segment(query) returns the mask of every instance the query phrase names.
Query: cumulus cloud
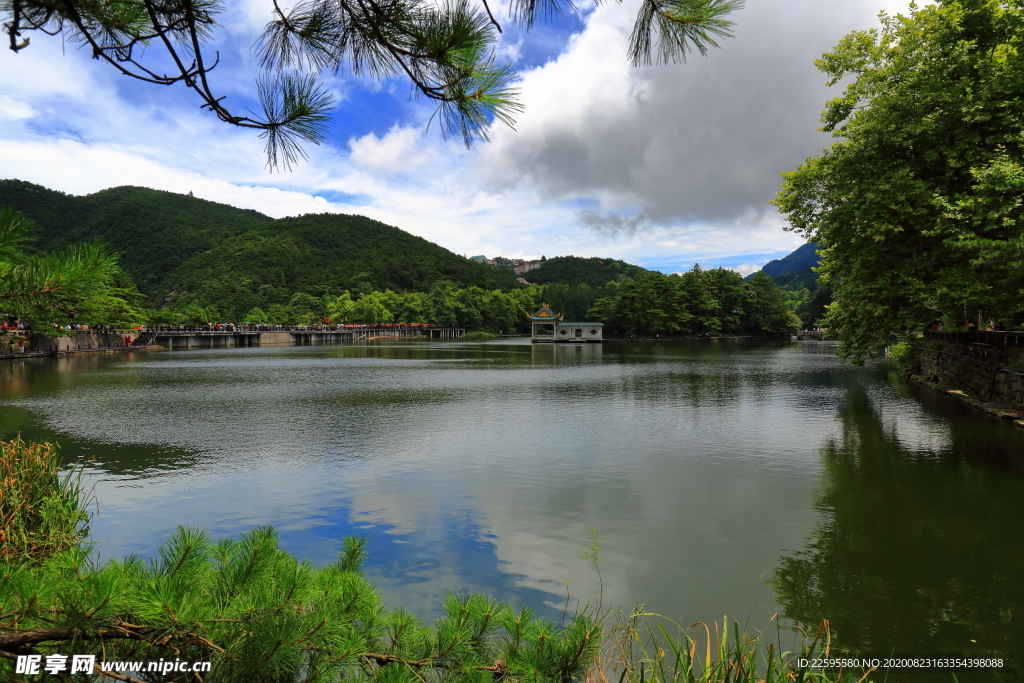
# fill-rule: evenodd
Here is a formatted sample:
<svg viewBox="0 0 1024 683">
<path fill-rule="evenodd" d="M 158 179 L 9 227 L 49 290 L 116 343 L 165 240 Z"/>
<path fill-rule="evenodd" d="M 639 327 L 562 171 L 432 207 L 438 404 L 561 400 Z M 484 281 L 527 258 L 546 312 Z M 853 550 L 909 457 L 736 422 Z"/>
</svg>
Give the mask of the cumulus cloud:
<svg viewBox="0 0 1024 683">
<path fill-rule="evenodd" d="M 0 95 L 0 120 L 14 121 L 34 117 L 36 112 L 29 104 L 12 98 L 5 95 Z"/>
<path fill-rule="evenodd" d="M 626 48 L 636 8 L 634 3 L 603 5 L 589 16 L 585 31 L 574 37 L 561 57 L 524 75 L 521 97 L 527 108 L 515 131 L 497 130 L 494 144 L 481 151 L 479 162 L 493 188 L 530 184 L 548 199 L 584 198 L 595 200 L 608 214 L 606 221 L 597 220 L 594 213 L 581 214 L 582 222 L 601 231 L 617 222 L 616 212 L 636 206 L 651 224 L 702 222 L 722 223 L 745 215 L 756 221 L 773 210 L 767 203 L 777 189 L 779 174 L 826 147 L 831 139 L 817 131 L 819 112 L 831 94 L 812 62 L 849 31 L 874 26 L 879 0 L 837 3 L 818 0 L 762 0 L 735 14 L 736 35 L 706 57 L 692 57 L 686 65 L 631 68 L 626 61 Z"/>
<path fill-rule="evenodd" d="M 428 160 L 430 153 L 427 140 L 420 129 L 395 126 L 380 138 L 374 132 L 349 141 L 350 160 L 357 166 L 389 176 L 404 172 L 412 172 Z"/>
</svg>

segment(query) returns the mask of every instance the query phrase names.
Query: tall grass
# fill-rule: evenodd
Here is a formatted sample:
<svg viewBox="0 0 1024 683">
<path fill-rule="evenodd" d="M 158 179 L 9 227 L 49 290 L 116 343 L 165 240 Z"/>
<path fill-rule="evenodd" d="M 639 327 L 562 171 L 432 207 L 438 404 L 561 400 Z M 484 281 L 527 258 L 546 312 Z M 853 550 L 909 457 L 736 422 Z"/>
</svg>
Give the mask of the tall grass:
<svg viewBox="0 0 1024 683">
<path fill-rule="evenodd" d="M 89 517 L 86 511 L 80 470 L 61 471 L 56 448 L 50 444 L 27 444 L 19 438 L 0 443 L 0 560 L 34 559 L 75 546 L 86 537 Z"/>
<path fill-rule="evenodd" d="M 776 632 L 779 639 L 773 643 L 761 633 L 741 632 L 738 622 L 715 624 L 696 623 L 688 629 L 660 615 L 639 611 L 613 622 L 606 632 L 605 647 L 584 683 L 856 683 L 867 680 L 872 671 L 813 671 L 809 663 L 816 658 L 829 658 L 831 646 L 831 634 L 828 621 L 823 621 L 814 634 L 798 629 L 792 632 L 792 641 L 785 650 L 780 635 L 788 630 L 779 628 Z M 644 617 L 654 618 L 655 622 L 640 620 Z"/>
</svg>

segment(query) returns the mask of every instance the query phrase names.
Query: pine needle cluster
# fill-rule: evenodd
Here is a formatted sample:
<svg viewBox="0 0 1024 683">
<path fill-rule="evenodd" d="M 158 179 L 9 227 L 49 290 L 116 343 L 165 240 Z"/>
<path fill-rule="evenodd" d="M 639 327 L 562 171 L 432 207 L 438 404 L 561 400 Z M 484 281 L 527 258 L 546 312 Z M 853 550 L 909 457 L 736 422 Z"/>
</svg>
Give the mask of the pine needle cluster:
<svg viewBox="0 0 1024 683">
<path fill-rule="evenodd" d="M 169 673 L 161 681 L 252 682 L 378 681 L 382 683 L 477 682 L 500 680 L 568 682 L 580 679 L 599 651 L 601 625 L 582 615 L 561 629 L 525 608 L 518 612 L 484 595 L 449 595 L 445 602 L 445 616 L 429 626 L 404 609 L 388 610 L 360 571 L 365 555 L 363 539 L 347 538 L 337 563 L 321 568 L 298 560 L 282 549 L 273 528 L 257 528 L 234 539 L 213 541 L 202 531 L 181 526 L 148 562 L 132 557 L 97 565 L 86 546 L 73 548 L 34 564 L 12 561 L 0 562 L 0 658 L 0 671 L 13 666 L 12 657 L 25 653 L 102 654 L 106 661 L 190 660 L 212 662 L 209 673 Z M 149 680 L 144 671 L 118 674 L 125 681 Z"/>
<path fill-rule="evenodd" d="M 117 264 L 117 255 L 101 242 L 93 241 L 76 244 L 63 250 L 40 253 L 30 251 L 27 244 L 36 226 L 34 222 L 13 208 L 0 208 L 0 317 L 12 316 L 30 325 L 34 335 L 53 336 L 62 333 L 60 326 L 77 318 L 79 322 L 126 325 L 143 320 L 144 314 L 136 305 L 141 297 L 135 285 Z"/>
</svg>

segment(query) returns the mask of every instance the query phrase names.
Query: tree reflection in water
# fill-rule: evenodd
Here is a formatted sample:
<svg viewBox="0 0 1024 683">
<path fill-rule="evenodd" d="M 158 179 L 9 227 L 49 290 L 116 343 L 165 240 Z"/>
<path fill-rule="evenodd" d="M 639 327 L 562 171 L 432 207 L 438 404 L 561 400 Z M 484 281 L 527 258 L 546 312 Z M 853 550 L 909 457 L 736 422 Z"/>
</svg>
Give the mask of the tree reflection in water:
<svg viewBox="0 0 1024 683">
<path fill-rule="evenodd" d="M 896 427 L 885 422 L 862 388 L 851 388 L 841 414 L 841 437 L 822 446 L 823 477 L 815 504 L 822 518 L 806 548 L 782 558 L 773 583 L 785 617 L 807 628 L 830 619 L 838 645 L 852 655 L 872 653 L 1010 654 L 1017 662 L 1013 671 L 956 672 L 958 680 L 1018 680 L 1024 663 L 1024 485 L 1020 445 L 1024 436 L 991 420 L 961 415 L 949 420 L 949 441 L 941 449 L 915 449 L 901 444 Z M 891 672 L 889 680 L 952 681 L 949 672 Z"/>
</svg>

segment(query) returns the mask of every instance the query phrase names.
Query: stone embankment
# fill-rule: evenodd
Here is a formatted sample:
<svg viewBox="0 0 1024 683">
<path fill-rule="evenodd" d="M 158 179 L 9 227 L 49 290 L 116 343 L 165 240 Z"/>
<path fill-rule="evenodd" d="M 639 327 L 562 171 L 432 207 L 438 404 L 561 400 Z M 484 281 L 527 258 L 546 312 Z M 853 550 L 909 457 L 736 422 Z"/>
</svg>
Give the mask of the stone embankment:
<svg viewBox="0 0 1024 683">
<path fill-rule="evenodd" d="M 915 345 L 916 364 L 904 371 L 904 375 L 912 381 L 951 395 L 972 406 L 986 411 L 1006 420 L 1013 420 L 1019 427 L 1024 427 L 1024 333 L 1004 332 L 967 332 L 957 333 L 928 331 Z"/>
<path fill-rule="evenodd" d="M 125 340 L 126 332 L 110 332 L 90 331 L 87 333 L 79 332 L 72 335 L 52 338 L 23 333 L 7 333 L 0 335 L 0 357 L 21 357 L 39 355 L 52 355 L 78 352 L 123 350 L 126 346 Z M 134 339 L 135 333 L 127 335 Z"/>
</svg>

